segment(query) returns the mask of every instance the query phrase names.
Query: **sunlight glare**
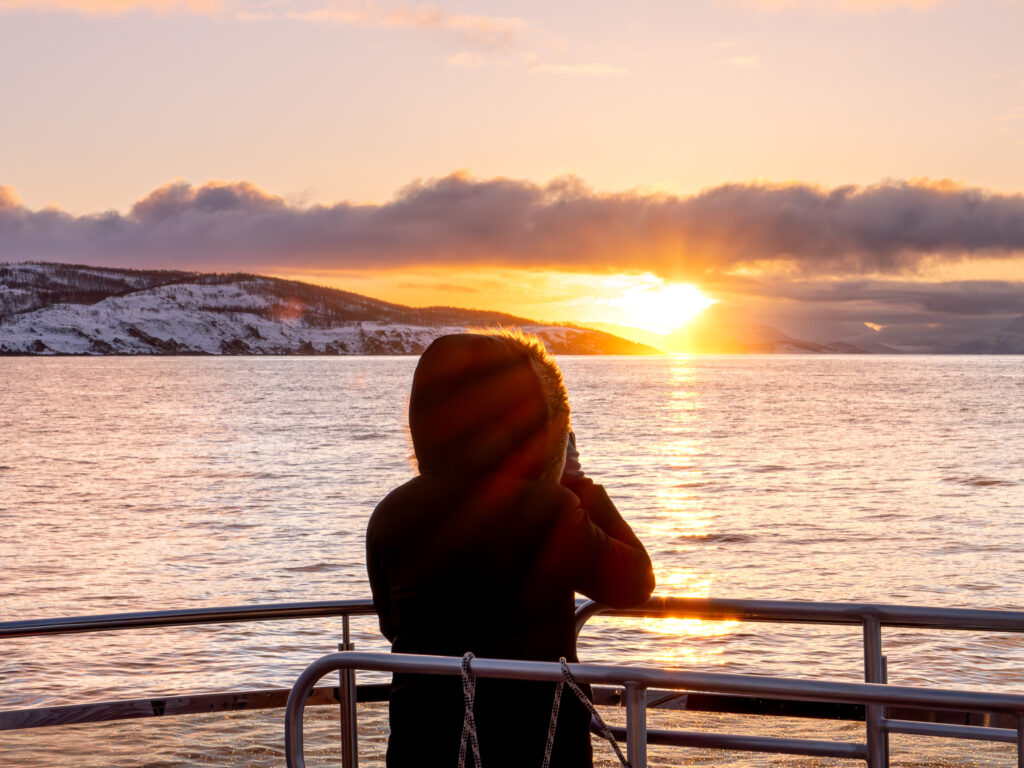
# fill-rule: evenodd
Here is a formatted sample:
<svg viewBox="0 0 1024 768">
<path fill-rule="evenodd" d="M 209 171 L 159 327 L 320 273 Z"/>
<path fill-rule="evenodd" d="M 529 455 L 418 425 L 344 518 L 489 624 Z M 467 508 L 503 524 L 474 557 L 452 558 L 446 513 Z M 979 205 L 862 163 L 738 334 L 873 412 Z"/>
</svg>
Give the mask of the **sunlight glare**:
<svg viewBox="0 0 1024 768">
<path fill-rule="evenodd" d="M 621 322 L 632 326 L 662 334 L 668 334 L 686 324 L 718 300 L 707 297 L 696 285 L 684 283 L 667 283 L 653 276 L 645 276 L 643 283 L 627 287 L 619 297 L 605 300 L 606 303 L 620 310 L 623 316 Z"/>
</svg>

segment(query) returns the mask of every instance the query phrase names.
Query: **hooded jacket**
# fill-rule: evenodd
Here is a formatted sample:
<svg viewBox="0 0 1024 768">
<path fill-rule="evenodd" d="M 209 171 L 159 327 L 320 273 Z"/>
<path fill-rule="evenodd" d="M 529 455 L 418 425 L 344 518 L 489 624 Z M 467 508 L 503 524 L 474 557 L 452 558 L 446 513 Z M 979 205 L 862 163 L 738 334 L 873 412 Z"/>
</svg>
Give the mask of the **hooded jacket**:
<svg viewBox="0 0 1024 768">
<path fill-rule="evenodd" d="M 653 589 L 653 575 L 646 551 L 599 485 L 585 478 L 561 484 L 541 481 L 553 425 L 538 376 L 520 347 L 500 337 L 458 335 L 439 338 L 420 358 L 410 400 L 410 429 L 421 474 L 392 492 L 375 508 L 367 530 L 367 566 L 381 631 L 391 642 L 393 652 L 461 656 L 469 650 L 479 657 L 556 661 L 562 656 L 575 662 L 574 601 L 576 592 L 619 608 L 643 603 Z M 388 707 L 391 729 L 387 757 L 388 768 L 456 765 L 464 710 L 459 678 L 395 674 Z M 553 683 L 478 680 L 475 711 L 483 766 L 489 768 L 541 766 L 553 700 Z M 556 733 L 552 767 L 591 767 L 589 715 L 566 688 Z"/>
</svg>

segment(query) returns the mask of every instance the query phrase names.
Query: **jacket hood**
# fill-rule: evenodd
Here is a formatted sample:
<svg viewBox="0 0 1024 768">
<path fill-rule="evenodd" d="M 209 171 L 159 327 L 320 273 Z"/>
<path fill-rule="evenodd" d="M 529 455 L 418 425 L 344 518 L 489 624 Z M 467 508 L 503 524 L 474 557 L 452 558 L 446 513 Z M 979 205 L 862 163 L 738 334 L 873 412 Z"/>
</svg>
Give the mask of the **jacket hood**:
<svg viewBox="0 0 1024 768">
<path fill-rule="evenodd" d="M 549 462 L 549 430 L 554 429 L 541 382 L 526 352 L 510 340 L 498 336 L 455 334 L 437 338 L 421 356 L 414 375 L 409 408 L 409 425 L 415 454 L 421 474 L 476 474 L 498 471 L 524 477 L 540 477 Z"/>
</svg>

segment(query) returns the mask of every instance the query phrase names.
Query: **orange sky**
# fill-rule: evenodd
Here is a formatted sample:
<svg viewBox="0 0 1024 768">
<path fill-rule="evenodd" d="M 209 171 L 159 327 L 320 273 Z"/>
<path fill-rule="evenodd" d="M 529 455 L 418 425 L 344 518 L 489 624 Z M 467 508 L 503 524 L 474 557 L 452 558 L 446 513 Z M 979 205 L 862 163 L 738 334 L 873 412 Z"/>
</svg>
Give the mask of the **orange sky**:
<svg viewBox="0 0 1024 768">
<path fill-rule="evenodd" d="M 52 204 L 77 214 L 124 209 L 168 180 L 249 179 L 294 203 L 351 201 L 383 203 L 410 180 L 441 177 L 461 168 L 483 178 L 507 176 L 539 182 L 575 173 L 600 191 L 650 190 L 687 196 L 729 182 L 798 180 L 830 187 L 923 177 L 946 178 L 996 191 L 1017 192 L 1024 177 L 1024 3 L 999 0 L 647 0 L 643 3 L 435 0 L 0 0 L 0 98 L 0 183 L 14 186 L 33 210 Z"/>
<path fill-rule="evenodd" d="M 366 271 L 336 274 L 329 273 L 278 272 L 273 275 L 352 291 L 388 301 L 415 306 L 447 305 L 500 311 L 525 318 L 554 322 L 571 322 L 608 328 L 635 340 L 669 346 L 670 342 L 659 338 L 685 325 L 716 300 L 708 296 L 692 283 L 670 283 L 650 273 L 632 274 L 622 273 L 601 275 L 540 269 L 528 270 L 481 268 L 471 270 L 436 267 L 380 272 Z"/>
</svg>

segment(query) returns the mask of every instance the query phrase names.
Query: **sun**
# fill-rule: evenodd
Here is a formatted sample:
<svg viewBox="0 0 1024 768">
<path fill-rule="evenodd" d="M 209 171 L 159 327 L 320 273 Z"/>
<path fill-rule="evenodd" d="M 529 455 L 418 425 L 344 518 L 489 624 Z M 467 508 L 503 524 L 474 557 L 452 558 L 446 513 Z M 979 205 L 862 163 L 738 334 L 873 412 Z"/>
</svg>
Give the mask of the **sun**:
<svg viewBox="0 0 1024 768">
<path fill-rule="evenodd" d="M 660 334 L 668 334 L 684 326 L 699 314 L 718 301 L 707 296 L 695 285 L 684 283 L 669 283 L 656 279 L 645 284 L 628 287 L 619 297 L 606 300 L 609 305 L 617 308 L 619 316 L 617 322 Z"/>
</svg>

